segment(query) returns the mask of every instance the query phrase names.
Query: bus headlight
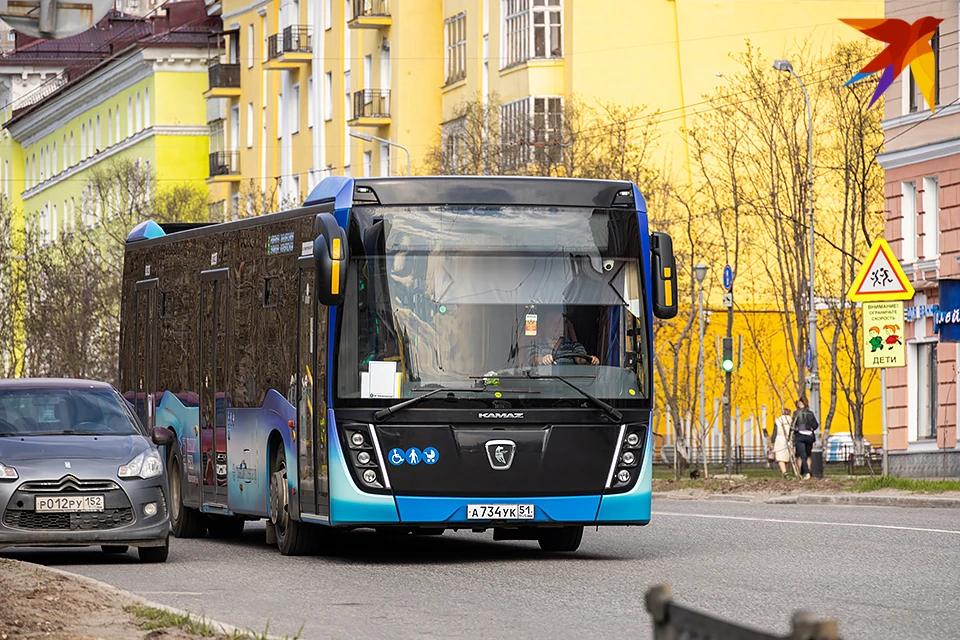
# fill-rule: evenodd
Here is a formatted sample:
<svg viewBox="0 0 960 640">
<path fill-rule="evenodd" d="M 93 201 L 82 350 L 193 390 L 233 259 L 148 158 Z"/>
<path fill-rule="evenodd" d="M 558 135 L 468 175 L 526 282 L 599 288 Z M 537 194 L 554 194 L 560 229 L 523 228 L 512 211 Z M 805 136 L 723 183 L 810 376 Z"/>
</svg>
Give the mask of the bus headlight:
<svg viewBox="0 0 960 640">
<path fill-rule="evenodd" d="M 626 465 L 632 465 L 636 461 L 636 457 L 633 452 L 627 451 L 622 456 L 622 463 Z"/>
<path fill-rule="evenodd" d="M 370 463 L 371 457 L 369 453 L 365 451 L 361 451 L 358 455 L 357 459 L 359 463 L 365 465 Z"/>
<path fill-rule="evenodd" d="M 626 440 L 626 444 L 631 447 L 636 447 L 640 441 L 640 436 L 634 432 L 627 435 Z"/>
<path fill-rule="evenodd" d="M 617 480 L 622 483 L 627 483 L 630 481 L 631 475 L 628 470 L 623 469 L 618 472 L 617 476 Z"/>
<path fill-rule="evenodd" d="M 375 483 L 377 479 L 376 473 L 373 469 L 368 469 L 363 472 L 363 480 L 369 484 Z"/>
<path fill-rule="evenodd" d="M 364 435 L 360 432 L 354 432 L 350 437 L 351 444 L 355 447 L 362 447 L 364 443 Z"/>
</svg>

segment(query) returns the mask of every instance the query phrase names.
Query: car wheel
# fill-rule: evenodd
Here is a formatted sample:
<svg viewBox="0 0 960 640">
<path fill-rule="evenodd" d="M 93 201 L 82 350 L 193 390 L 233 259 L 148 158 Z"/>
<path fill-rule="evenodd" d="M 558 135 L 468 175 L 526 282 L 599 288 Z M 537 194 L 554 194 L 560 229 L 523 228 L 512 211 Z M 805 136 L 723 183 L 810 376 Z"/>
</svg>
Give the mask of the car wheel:
<svg viewBox="0 0 960 640">
<path fill-rule="evenodd" d="M 581 543 L 583 534 L 583 526 L 569 526 L 555 529 L 547 529 L 541 532 L 538 536 L 538 541 L 542 550 L 550 552 L 572 552 L 577 550 Z"/>
<path fill-rule="evenodd" d="M 126 545 L 102 545 L 101 548 L 102 552 L 108 554 L 122 554 L 126 553 L 130 548 Z"/>
<path fill-rule="evenodd" d="M 285 460 L 285 453 L 283 447 L 279 446 L 275 454 L 271 468 L 269 491 L 270 520 L 275 529 L 277 545 L 282 555 L 287 556 L 308 554 L 311 550 L 311 527 L 305 523 L 293 520 L 289 515 L 288 496 L 288 481 Z"/>
<path fill-rule="evenodd" d="M 241 537 L 244 529 L 245 522 L 242 518 L 231 516 L 221 516 L 213 515 L 208 517 L 207 530 L 210 537 L 220 539 L 233 539 Z"/>
<path fill-rule="evenodd" d="M 162 563 L 167 560 L 169 552 L 169 538 L 167 538 L 163 546 L 157 547 L 138 547 L 138 555 L 141 562 L 146 563 Z"/>
<path fill-rule="evenodd" d="M 168 478 L 170 493 L 170 519 L 172 531 L 175 537 L 182 538 L 203 538 L 207 530 L 207 524 L 205 519 L 198 509 L 188 507 L 183 504 L 182 477 L 182 470 L 180 453 L 178 447 L 172 447 L 168 460 Z"/>
</svg>

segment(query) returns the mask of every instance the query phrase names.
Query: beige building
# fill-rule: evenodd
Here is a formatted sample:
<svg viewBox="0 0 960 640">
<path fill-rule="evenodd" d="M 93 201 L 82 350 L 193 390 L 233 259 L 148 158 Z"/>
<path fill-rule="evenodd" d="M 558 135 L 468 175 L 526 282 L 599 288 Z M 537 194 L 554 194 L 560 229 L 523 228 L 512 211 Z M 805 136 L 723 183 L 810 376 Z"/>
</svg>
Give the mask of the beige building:
<svg viewBox="0 0 960 640">
<path fill-rule="evenodd" d="M 877 158 L 885 170 L 885 236 L 894 249 L 917 293 L 907 304 L 905 332 L 907 367 L 888 370 L 886 396 L 891 473 L 916 476 L 960 475 L 960 452 L 957 448 L 957 368 L 960 339 L 960 61 L 958 57 L 958 2 L 950 1 L 927 3 L 921 6 L 907 0 L 887 0 L 886 15 L 912 22 L 926 15 L 944 19 L 931 43 L 936 56 L 936 113 L 931 113 L 907 69 L 887 91 L 884 117 L 885 151 Z"/>
</svg>

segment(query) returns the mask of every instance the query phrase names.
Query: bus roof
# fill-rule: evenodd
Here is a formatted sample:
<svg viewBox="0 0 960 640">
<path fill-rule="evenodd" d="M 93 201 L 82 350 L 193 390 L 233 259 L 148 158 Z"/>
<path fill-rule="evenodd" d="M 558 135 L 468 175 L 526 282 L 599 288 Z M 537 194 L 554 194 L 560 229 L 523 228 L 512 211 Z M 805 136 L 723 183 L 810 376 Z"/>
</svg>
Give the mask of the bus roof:
<svg viewBox="0 0 960 640">
<path fill-rule="evenodd" d="M 346 209 L 356 205 L 406 206 L 427 205 L 514 205 L 635 208 L 643 213 L 647 212 L 645 202 L 632 182 L 600 180 L 539 177 L 489 176 L 394 177 L 390 178 L 352 178 L 333 176 L 324 179 L 312 190 L 301 208 L 222 223 L 159 224 L 152 220 L 144 221 L 132 229 L 126 240 L 127 245 L 153 240 L 161 242 L 183 238 L 272 223 L 285 218 L 307 215 L 309 208 L 320 210 L 333 204 L 335 209 Z"/>
</svg>

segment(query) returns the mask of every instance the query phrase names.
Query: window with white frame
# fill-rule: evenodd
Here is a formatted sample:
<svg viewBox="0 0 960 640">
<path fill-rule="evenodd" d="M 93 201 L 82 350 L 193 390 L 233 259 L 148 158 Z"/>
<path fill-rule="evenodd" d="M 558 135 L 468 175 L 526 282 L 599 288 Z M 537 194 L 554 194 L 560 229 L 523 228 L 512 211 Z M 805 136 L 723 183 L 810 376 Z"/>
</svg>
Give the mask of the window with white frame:
<svg viewBox="0 0 960 640">
<path fill-rule="evenodd" d="M 120 108 L 119 103 L 116 105 L 115 114 L 116 117 L 115 122 L 115 133 L 114 142 L 119 144 L 121 137 L 121 127 Z"/>
<path fill-rule="evenodd" d="M 363 177 L 372 177 L 372 151 L 363 151 Z"/>
<path fill-rule="evenodd" d="M 330 121 L 333 117 L 333 95 L 332 72 L 326 72 L 324 76 L 323 101 L 323 116 L 325 121 Z"/>
<path fill-rule="evenodd" d="M 108 109 L 107 130 L 107 138 L 108 146 L 112 146 L 113 142 L 113 113 L 112 109 Z"/>
<path fill-rule="evenodd" d="M 901 182 L 902 193 L 901 204 L 901 262 L 909 264 L 915 262 L 917 258 L 917 204 L 916 199 L 917 193 L 915 181 Z"/>
<path fill-rule="evenodd" d="M 45 179 L 45 152 L 43 148 L 41 148 L 40 153 L 40 160 L 39 179 L 39 183 L 42 183 Z"/>
<path fill-rule="evenodd" d="M 562 158 L 563 142 L 562 138 L 563 130 L 563 108 L 562 97 L 533 97 L 533 117 L 532 140 L 534 147 L 534 160 L 541 164 L 553 164 L 559 162 Z"/>
<path fill-rule="evenodd" d="M 441 129 L 442 154 L 441 169 L 442 173 L 446 175 L 458 175 L 464 173 L 465 160 L 464 155 L 466 118 L 462 117 L 442 124 Z"/>
<path fill-rule="evenodd" d="M 934 55 L 934 104 L 940 106 L 940 64 L 941 60 L 940 49 L 940 30 L 938 26 L 930 40 L 930 46 Z M 915 112 L 927 107 L 925 98 L 922 94 L 911 73 L 903 75 L 907 76 L 904 80 L 909 92 L 909 112 Z"/>
<path fill-rule="evenodd" d="M 307 120 L 308 128 L 313 128 L 314 122 L 314 107 L 315 103 L 314 96 L 314 86 L 313 77 L 311 74 L 308 78 L 307 99 L 307 111 L 308 109 Z"/>
<path fill-rule="evenodd" d="M 102 132 L 101 121 L 99 113 L 96 118 L 95 153 L 99 151 L 102 147 Z"/>
<path fill-rule="evenodd" d="M 57 173 L 58 168 L 57 165 L 58 158 L 57 151 L 57 144 L 54 140 L 52 147 L 52 159 L 51 166 L 52 168 L 50 174 L 51 176 Z"/>
<path fill-rule="evenodd" d="M 932 260 L 939 256 L 939 200 L 938 177 L 924 177 L 922 199 L 923 203 L 924 233 L 924 260 Z"/>
<path fill-rule="evenodd" d="M 386 143 L 380 143 L 380 176 L 386 177 L 391 175 L 390 152 L 390 146 Z"/>
<path fill-rule="evenodd" d="M 246 45 L 247 51 L 247 67 L 252 68 L 254 64 L 254 27 L 252 23 L 247 26 L 247 41 Z"/>
<path fill-rule="evenodd" d="M 936 439 L 938 404 L 938 365 L 937 342 L 920 342 L 910 346 L 915 349 L 915 364 L 914 373 L 918 399 L 915 409 L 917 422 L 917 435 L 919 439 Z"/>
<path fill-rule="evenodd" d="M 525 61 L 532 58 L 558 58 L 563 56 L 562 39 L 562 11 L 561 0 L 502 0 L 504 20 L 503 27 L 503 66 L 508 67 Z"/>
<path fill-rule="evenodd" d="M 71 167 L 75 164 L 75 143 L 74 134 L 71 130 L 70 134 L 69 151 L 69 161 Z"/>
<path fill-rule="evenodd" d="M 344 54 L 343 67 L 345 71 L 351 70 L 351 41 L 352 29 L 345 23 L 349 23 L 351 11 L 350 0 L 345 0 L 344 5 L 344 20 L 345 24 L 344 29 Z"/>
<path fill-rule="evenodd" d="M 466 77 L 466 13 L 461 13 L 445 20 L 444 36 L 445 40 L 445 58 L 446 84 L 454 83 Z"/>
<path fill-rule="evenodd" d="M 351 117 L 351 79 L 350 72 L 346 71 L 344 74 L 344 119 L 348 121 Z M 344 154 L 344 166 L 347 167 L 351 164 L 351 143 L 349 137 L 345 137 Z"/>
<path fill-rule="evenodd" d="M 80 154 L 81 160 L 85 159 L 87 156 L 87 142 L 86 127 L 85 123 L 81 123 L 81 128 L 80 138 L 81 146 L 81 150 Z"/>
<path fill-rule="evenodd" d="M 542 163 L 559 161 L 562 157 L 563 102 L 561 97 L 536 96 L 523 98 L 501 106 L 501 130 L 504 166 L 508 168 L 517 168 L 535 161 Z"/>
<path fill-rule="evenodd" d="M 290 112 L 291 134 L 295 134 L 299 133 L 300 127 L 300 84 L 296 83 L 292 87 L 290 105 Z"/>
<path fill-rule="evenodd" d="M 249 102 L 247 112 L 247 125 L 246 129 L 247 135 L 247 148 L 252 148 L 254 139 L 254 106 L 253 102 Z"/>
<path fill-rule="evenodd" d="M 150 100 L 149 87 L 144 88 L 144 127 L 148 129 L 151 125 L 151 117 Z"/>
<path fill-rule="evenodd" d="M 128 137 L 132 136 L 134 131 L 133 128 L 134 121 L 133 118 L 133 97 L 129 95 L 128 99 L 127 112 L 127 135 Z"/>
<path fill-rule="evenodd" d="M 143 114 L 142 109 L 142 103 L 141 92 L 138 91 L 136 95 L 136 101 L 135 105 L 136 113 L 136 123 L 135 130 L 138 132 L 142 130 L 142 126 L 143 122 L 142 118 Z"/>
<path fill-rule="evenodd" d="M 54 203 L 52 206 L 52 214 L 50 219 L 51 231 L 51 242 L 57 242 L 59 235 L 59 226 L 58 211 L 57 204 Z"/>
<path fill-rule="evenodd" d="M 323 0 L 323 25 L 325 30 L 328 30 L 332 28 L 332 0 Z"/>
<path fill-rule="evenodd" d="M 277 124 L 276 131 L 278 139 L 282 138 L 283 132 L 283 94 L 279 93 L 277 96 L 277 112 L 276 116 L 277 120 Z"/>
</svg>

